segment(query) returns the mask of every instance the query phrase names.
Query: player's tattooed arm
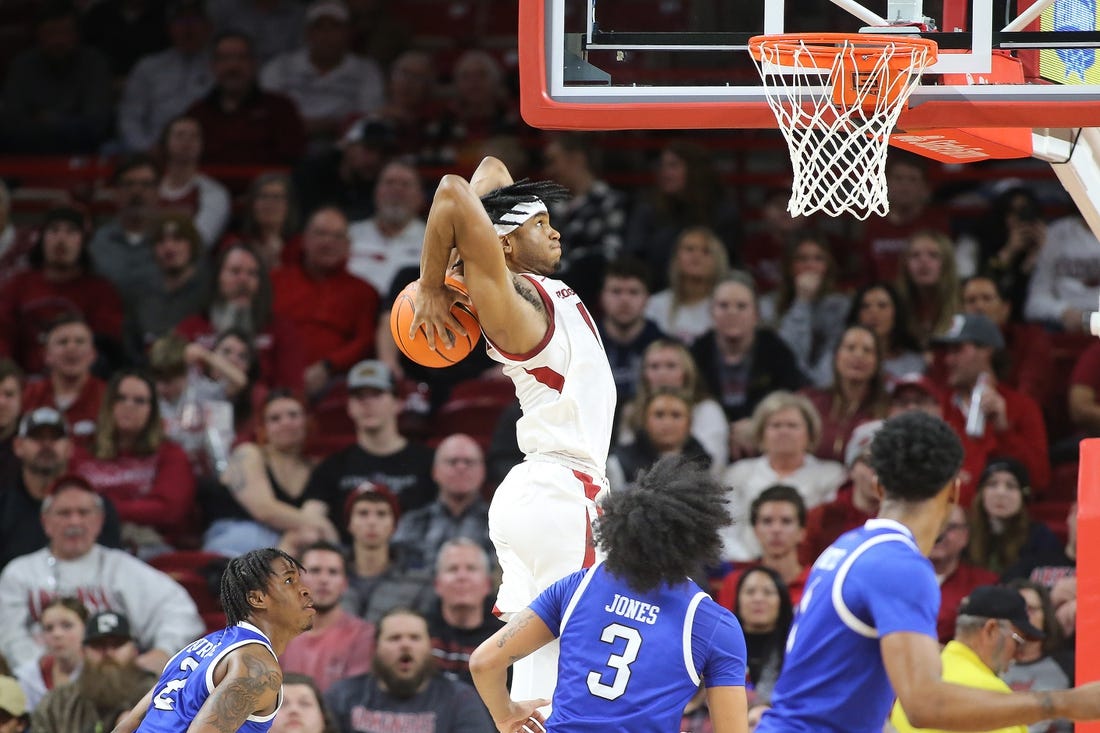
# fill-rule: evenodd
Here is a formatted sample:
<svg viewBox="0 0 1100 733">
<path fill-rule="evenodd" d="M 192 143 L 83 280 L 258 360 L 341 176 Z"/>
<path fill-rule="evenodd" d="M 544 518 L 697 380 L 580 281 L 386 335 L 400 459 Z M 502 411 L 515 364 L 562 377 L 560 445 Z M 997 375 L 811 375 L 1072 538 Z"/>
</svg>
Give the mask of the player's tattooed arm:
<svg viewBox="0 0 1100 733">
<path fill-rule="evenodd" d="M 539 313 L 546 317 L 547 315 L 545 306 L 540 296 L 536 291 L 534 286 L 525 278 L 519 275 L 513 275 L 512 278 L 514 288 L 517 293 Z"/>
<path fill-rule="evenodd" d="M 265 649 L 244 647 L 229 660 L 229 666 L 224 677 L 204 704 L 188 733 L 236 733 L 250 715 L 268 713 L 276 706 L 282 682 L 282 673 L 275 659 Z"/>
<path fill-rule="evenodd" d="M 503 649 L 519 634 L 529 627 L 532 621 L 539 618 L 530 608 L 526 608 L 512 617 L 503 629 L 496 636 L 496 644 L 498 648 Z M 509 655 L 509 663 L 513 663 L 526 655 Z"/>
</svg>

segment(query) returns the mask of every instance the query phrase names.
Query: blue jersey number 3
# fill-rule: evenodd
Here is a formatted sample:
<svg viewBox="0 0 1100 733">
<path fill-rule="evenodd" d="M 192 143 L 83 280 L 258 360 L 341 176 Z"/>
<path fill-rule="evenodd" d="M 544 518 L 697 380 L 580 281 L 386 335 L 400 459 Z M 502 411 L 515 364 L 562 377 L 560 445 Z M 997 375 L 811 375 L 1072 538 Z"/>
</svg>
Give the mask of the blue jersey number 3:
<svg viewBox="0 0 1100 733">
<path fill-rule="evenodd" d="M 631 674 L 629 665 L 636 660 L 642 641 L 641 635 L 636 629 L 616 623 L 604 627 L 601 636 L 601 641 L 608 644 L 613 644 L 620 639 L 627 641 L 621 654 L 611 654 L 605 665 L 614 670 L 614 676 L 609 685 L 603 682 L 603 673 L 590 671 L 587 678 L 588 689 L 594 695 L 609 700 L 615 700 L 624 694 Z"/>
</svg>

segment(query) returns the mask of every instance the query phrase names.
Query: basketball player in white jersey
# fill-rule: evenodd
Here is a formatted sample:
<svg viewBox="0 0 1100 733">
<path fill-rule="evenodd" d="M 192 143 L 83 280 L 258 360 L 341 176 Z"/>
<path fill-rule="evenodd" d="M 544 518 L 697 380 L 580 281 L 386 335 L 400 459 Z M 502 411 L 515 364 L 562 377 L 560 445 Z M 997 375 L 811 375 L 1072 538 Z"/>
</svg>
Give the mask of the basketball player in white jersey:
<svg viewBox="0 0 1100 733">
<path fill-rule="evenodd" d="M 514 382 L 523 414 L 516 427 L 519 447 L 525 453 L 525 461 L 511 470 L 496 491 L 489 511 L 489 530 L 504 574 L 495 609 L 505 619 L 522 610 L 554 581 L 596 562 L 596 551 L 591 540 L 591 524 L 597 513 L 597 497 L 608 488 L 605 471 L 616 398 L 613 376 L 592 317 L 571 287 L 551 277 L 561 256 L 560 234 L 551 227 L 546 203 L 567 196 L 564 188 L 548 182 L 514 182 L 505 166 L 493 157 L 484 159 L 469 182 L 456 175 L 445 176 L 438 187 L 428 217 L 421 262 L 421 274 L 410 338 L 422 323 L 431 345 L 438 333 L 451 340 L 445 329 L 464 334 L 449 308 L 461 298 L 443 285 L 445 274 L 461 270 L 491 355 Z M 553 643 L 514 666 L 512 694 L 515 699 L 551 698 L 556 677 L 557 645 Z"/>
</svg>

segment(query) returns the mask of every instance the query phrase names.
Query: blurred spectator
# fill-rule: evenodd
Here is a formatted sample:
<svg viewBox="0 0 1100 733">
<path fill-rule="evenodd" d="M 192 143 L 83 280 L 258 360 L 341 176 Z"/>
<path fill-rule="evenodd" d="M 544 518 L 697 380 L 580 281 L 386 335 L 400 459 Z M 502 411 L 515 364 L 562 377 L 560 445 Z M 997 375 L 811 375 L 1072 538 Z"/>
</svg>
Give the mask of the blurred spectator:
<svg viewBox="0 0 1100 733">
<path fill-rule="evenodd" d="M 257 84 L 257 60 L 252 37 L 237 31 L 223 31 L 214 39 L 211 66 L 215 82 L 210 92 L 193 103 L 185 112 L 186 116 L 197 119 L 204 134 L 204 163 L 209 164 L 232 165 L 292 165 L 305 150 L 305 129 L 294 102 L 285 96 L 262 91 Z M 253 2 L 253 0 L 228 0 L 211 4 L 211 10 Z M 288 0 L 275 0 L 281 4 L 292 5 Z M 266 36 L 254 36 L 258 42 Z"/>
<path fill-rule="evenodd" d="M 1039 325 L 1010 321 L 1012 304 L 1005 299 L 995 280 L 988 276 L 976 275 L 964 281 L 962 287 L 962 310 L 967 313 L 980 313 L 992 320 L 1001 330 L 1006 346 L 1002 363 L 994 365 L 1006 383 L 1031 397 L 1042 407 L 1047 407 L 1054 392 L 1055 382 L 1052 373 L 1050 355 L 1054 348 L 1048 333 Z"/>
<path fill-rule="evenodd" d="M 154 258 L 158 274 L 135 289 L 133 301 L 128 304 L 126 347 L 134 363 L 145 363 L 147 348 L 158 338 L 170 332 L 184 319 L 200 311 L 209 296 L 209 275 L 201 236 L 188 216 L 183 214 L 169 213 L 160 216 L 150 231 Z"/>
<path fill-rule="evenodd" d="M 1025 601 L 1029 623 L 1044 632 L 1045 636 L 1043 640 L 1028 641 L 1018 649 L 1012 665 L 1002 674 L 1002 678 L 1013 691 L 1042 692 L 1067 689 L 1072 686 L 1074 653 L 1063 649 L 1063 637 L 1062 630 L 1056 618 L 1048 590 L 1042 585 L 1027 580 L 1015 580 L 1007 584 L 1018 591 Z M 1028 726 L 1028 733 L 1073 733 L 1073 724 L 1068 719 L 1041 721 Z"/>
<path fill-rule="evenodd" d="M 675 251 L 669 266 L 668 279 L 669 287 L 650 296 L 646 305 L 646 316 L 654 321 L 663 332 L 688 345 L 713 327 L 712 297 L 717 285 L 726 277 L 729 270 L 725 247 L 713 231 L 704 227 L 690 227 L 683 230 L 676 239 Z"/>
<path fill-rule="evenodd" d="M 350 123 L 333 148 L 308 157 L 299 163 L 294 173 L 295 187 L 300 195 L 300 210 L 307 216 L 323 206 L 338 205 L 352 221 L 357 221 L 369 218 L 375 214 L 374 190 L 382 168 L 393 148 L 393 132 L 387 124 L 376 120 L 361 118 Z"/>
<path fill-rule="evenodd" d="M 255 56 L 261 62 L 266 62 L 280 53 L 292 51 L 300 46 L 304 26 L 305 10 L 301 3 L 290 0 L 218 0 L 208 3 L 208 9 L 216 31 L 220 34 L 235 31 L 252 40 L 255 46 Z"/>
<path fill-rule="evenodd" d="M 1076 429 L 1089 436 L 1100 436 L 1100 343 L 1093 342 L 1077 359 L 1069 380 L 1068 407 L 1070 419 Z"/>
<path fill-rule="evenodd" d="M 749 517 L 752 503 L 767 487 L 777 484 L 789 485 L 798 490 L 808 510 L 835 499 L 837 490 L 846 478 L 844 467 L 836 462 L 817 459 L 810 453 L 820 437 L 820 418 L 812 404 L 804 396 L 776 390 L 757 405 L 751 423 L 753 438 L 763 454 L 759 457 L 743 459 L 732 464 L 723 475 L 723 484 L 730 487 L 730 510 L 735 522 L 723 532 L 723 559 L 742 562 L 755 558 L 759 553 L 759 546 L 749 523 L 743 520 Z"/>
<path fill-rule="evenodd" d="M 257 427 L 255 417 L 256 408 L 263 403 L 269 391 L 265 385 L 258 383 L 259 371 L 254 348 L 247 332 L 234 328 L 229 328 L 218 334 L 214 341 L 211 351 L 219 357 L 225 359 L 246 375 L 247 381 L 243 387 L 238 389 L 236 384 L 216 375 L 209 374 L 219 381 L 233 407 L 233 416 L 234 430 L 238 441 L 251 439 L 256 433 Z"/>
<path fill-rule="evenodd" d="M 85 671 L 74 682 L 49 692 L 32 714 L 32 730 L 47 733 L 60 733 L 64 731 L 97 731 L 104 730 L 135 705 L 157 681 L 159 673 L 144 668 L 138 664 L 139 650 L 135 639 L 131 637 L 130 624 L 125 615 L 114 611 L 96 613 L 88 620 L 83 645 Z"/>
<path fill-rule="evenodd" d="M 38 241 L 39 233 L 26 227 L 16 227 L 11 216 L 11 193 L 4 181 L 0 179 L 0 287 L 27 268 L 28 254 Z"/>
<path fill-rule="evenodd" d="M 839 488 L 835 500 L 818 506 L 808 512 L 805 521 L 805 536 L 799 554 L 802 561 L 809 564 L 815 562 L 819 555 L 844 533 L 862 526 L 867 520 L 877 516 L 881 499 L 876 483 L 876 475 L 869 461 L 871 440 L 882 425 L 882 419 L 861 424 L 854 430 L 845 452 L 845 466 L 848 472 L 848 481 Z"/>
<path fill-rule="evenodd" d="M 356 443 L 329 456 L 316 467 L 306 489 L 306 510 L 322 507 L 329 518 L 336 522 L 343 514 L 343 508 L 349 493 L 365 482 L 384 485 L 399 498 L 402 513 L 428 505 L 435 499 L 436 491 L 431 479 L 433 452 L 426 446 L 409 440 L 400 433 L 397 420 L 401 407 L 392 375 L 384 364 L 378 361 L 368 360 L 357 363 L 347 374 L 347 411 L 356 427 Z"/>
<path fill-rule="evenodd" d="M 1038 558 L 1061 553 L 1061 544 L 1052 531 L 1042 522 L 1031 519 L 1026 504 L 1031 495 L 1027 470 L 1019 461 L 1007 456 L 990 458 L 978 482 L 978 492 L 970 511 L 971 538 L 968 547 L 968 559 L 973 563 L 1000 575 L 1019 576 L 1018 567 L 1034 567 Z"/>
<path fill-rule="evenodd" d="M 676 139 L 661 152 L 655 178 L 656 190 L 637 201 L 628 220 L 626 235 L 627 250 L 643 259 L 651 266 L 656 277 L 654 288 L 659 290 L 666 286 L 665 273 L 671 274 L 669 266 L 675 243 L 686 228 L 701 226 L 711 229 L 725 248 L 728 261 L 730 253 L 736 252 L 742 239 L 740 215 L 731 199 L 727 197 L 710 150 L 691 142 Z"/>
<path fill-rule="evenodd" d="M 95 544 L 104 519 L 102 499 L 78 476 L 59 483 L 43 502 L 41 518 L 50 546 L 10 561 L 0 575 L 0 648 L 7 659 L 35 659 L 45 650 L 36 637 L 43 607 L 55 597 L 68 595 L 78 597 L 92 613 L 111 611 L 128 615 L 133 633 L 143 652 L 137 662 L 146 670 L 162 670 L 172 654 L 202 634 L 203 625 L 192 599 L 173 579 L 126 552 Z"/>
<path fill-rule="evenodd" d="M 301 256 L 301 245 L 299 233 L 298 208 L 295 203 L 295 190 L 288 175 L 281 173 L 262 173 L 251 182 L 245 197 L 240 229 L 227 235 L 221 246 L 222 250 L 234 245 L 240 244 L 255 252 L 267 272 L 281 265 L 289 266 L 297 263 Z"/>
<path fill-rule="evenodd" d="M 441 546 L 435 560 L 435 575 L 434 588 L 439 600 L 438 606 L 428 617 L 429 636 L 437 668 L 445 677 L 474 685 L 469 669 L 469 657 L 476 648 L 503 626 L 503 622 L 491 613 L 492 571 L 490 556 L 479 542 L 472 538 L 460 537 L 449 540 Z"/>
<path fill-rule="evenodd" d="M 518 399 L 503 410 L 497 420 L 486 456 L 488 479 L 491 486 L 497 486 L 512 468 L 524 461 L 524 453 L 519 449 L 515 425 L 522 416 L 522 412 Z"/>
<path fill-rule="evenodd" d="M 0 288 L 0 352 L 10 355 L 30 373 L 40 373 L 44 365 L 43 340 L 50 324 L 62 315 L 80 315 L 109 353 L 115 352 L 121 341 L 123 309 L 118 293 L 109 281 L 92 272 L 85 217 L 80 211 L 69 207 L 49 210 L 45 216 L 40 239 L 28 256 L 32 268 L 15 276 Z"/>
<path fill-rule="evenodd" d="M 805 385 L 805 378 L 798 368 L 796 358 L 783 341 L 771 331 L 759 327 L 757 295 L 750 277 L 735 270 L 716 286 L 711 304 L 714 329 L 700 336 L 692 345 L 690 350 L 705 385 L 721 404 L 731 425 L 730 458 L 736 460 L 754 451 L 750 417 L 763 397 L 776 390 L 796 390 Z"/>
<path fill-rule="evenodd" d="M 394 537 L 394 541 L 416 551 L 428 563 L 435 559 L 444 543 L 459 537 L 468 538 L 478 543 L 494 559 L 495 550 L 488 533 L 488 505 L 481 497 L 485 482 L 485 466 L 483 453 L 477 442 L 467 435 L 459 433 L 444 438 L 436 448 L 432 468 L 432 478 L 438 488 L 438 497 L 432 503 L 403 515 Z"/>
<path fill-rule="evenodd" d="M 959 297 L 960 287 L 955 265 L 953 244 L 946 235 L 931 231 L 919 231 L 910 238 L 905 248 L 898 278 L 898 293 L 907 305 L 909 320 L 909 330 L 923 348 L 927 348 L 931 338 L 949 328 L 953 317 L 960 309 Z"/>
<path fill-rule="evenodd" d="M 23 692 L 15 679 L 6 674 L 0 677 L 0 726 L 3 726 L 6 733 L 26 733 L 30 728 L 30 707 Z"/>
<path fill-rule="evenodd" d="M 157 213 L 157 186 L 160 175 L 156 162 L 148 155 L 138 154 L 124 159 L 117 165 L 111 180 L 117 209 L 115 217 L 100 226 L 96 231 L 89 246 L 95 271 L 112 282 L 125 302 L 131 300 L 135 292 L 149 283 L 157 280 L 158 272 L 149 231 Z"/>
<path fill-rule="evenodd" d="M 855 268 L 846 280 L 860 286 L 876 281 L 894 282 L 901 273 L 905 250 L 912 235 L 921 230 L 932 230 L 947 236 L 951 233 L 950 224 L 945 208 L 931 206 L 932 191 L 928 176 L 929 161 L 921 156 L 900 152 L 888 156 L 885 173 L 888 192 L 889 213 L 883 217 L 871 217 L 865 222 L 861 241 L 853 242 L 850 247 L 849 263 Z"/>
<path fill-rule="evenodd" d="M 406 609 L 395 609 L 379 620 L 376 651 L 372 663 L 372 672 L 340 681 L 329 690 L 326 697 L 342 730 L 346 733 L 362 728 L 357 721 L 383 720 L 394 730 L 416 729 L 425 733 L 471 733 L 493 730 L 492 720 L 475 690 L 467 684 L 449 679 L 439 672 L 434 662 L 427 620 L 420 613 Z"/>
<path fill-rule="evenodd" d="M 991 205 L 988 218 L 980 230 L 978 273 L 988 273 L 1009 305 L 1011 320 L 1016 321 L 1022 318 L 1031 278 L 1039 255 L 1047 240 L 1047 228 L 1042 216 L 1042 206 L 1034 191 L 1026 186 L 1014 186 L 998 195 Z"/>
<path fill-rule="evenodd" d="M 349 117 L 371 113 L 381 107 L 383 101 L 384 81 L 381 69 L 373 60 L 362 58 L 350 52 L 349 11 L 342 0 L 314 0 L 305 11 L 305 48 L 283 52 L 265 63 L 260 75 L 261 86 L 266 90 L 286 95 L 295 102 L 310 139 L 321 144 L 315 148 L 320 151 L 333 142 Z"/>
<path fill-rule="evenodd" d="M 257 254 L 245 245 L 237 243 L 223 250 L 216 263 L 211 297 L 203 311 L 183 319 L 175 329 L 185 337 L 211 350 L 222 334 L 231 329 L 253 335 L 251 342 L 256 353 L 261 381 L 270 387 L 300 388 L 303 368 L 296 344 L 294 330 L 288 322 L 272 313 L 272 296 L 270 279 Z"/>
<path fill-rule="evenodd" d="M 0 357 L 0 481 L 6 480 L 15 465 L 15 457 L 13 447 L 14 438 L 18 429 L 20 416 L 22 412 L 22 396 L 24 381 L 24 375 L 18 364 L 6 357 Z"/>
<path fill-rule="evenodd" d="M 667 455 L 676 455 L 691 459 L 702 468 L 711 469 L 711 460 L 702 446 L 691 434 L 692 404 L 690 395 L 683 391 L 672 387 L 657 387 L 647 393 L 645 401 L 640 404 L 639 428 L 634 435 L 631 443 L 614 447 L 607 461 L 607 479 L 612 490 L 624 490 L 636 484 L 640 474 L 648 470 L 661 458 Z"/>
<path fill-rule="evenodd" d="M 340 733 L 324 700 L 322 694 L 311 677 L 291 672 L 283 672 L 283 702 L 270 727 L 271 733 Z"/>
<path fill-rule="evenodd" d="M 882 371 L 881 348 L 875 334 L 865 326 L 853 325 L 844 329 L 832 352 L 831 385 L 826 388 L 809 388 L 803 391 L 820 415 L 822 423 L 820 440 L 813 452 L 820 458 L 839 461 L 844 459 L 846 448 L 854 431 L 860 424 L 885 417 L 888 410 L 888 402 L 885 387 L 886 378 Z"/>
<path fill-rule="evenodd" d="M 773 297 L 765 296 L 760 299 L 761 321 L 775 325 L 779 336 L 785 341 L 797 358 L 799 367 L 816 387 L 826 387 L 832 383 L 835 348 L 841 336 L 844 322 L 850 307 L 849 296 L 836 291 L 836 263 L 823 237 L 808 232 L 795 239 L 795 244 L 786 250 L 778 292 Z"/>
<path fill-rule="evenodd" d="M 351 15 L 352 39 L 352 48 L 358 54 L 375 60 L 381 65 L 390 68 L 400 59 L 400 54 L 412 45 L 412 31 L 404 21 L 397 17 L 393 5 L 383 0 L 348 0 L 347 4 Z"/>
<path fill-rule="evenodd" d="M 664 336 L 658 326 L 644 314 L 648 295 L 649 270 L 642 262 L 627 257 L 608 262 L 599 299 L 599 319 L 596 324 L 615 380 L 618 405 L 623 406 L 634 396 L 641 374 L 643 353 L 655 341 Z"/>
<path fill-rule="evenodd" d="M 206 249 L 210 248 L 218 241 L 228 222 L 230 213 L 230 202 L 227 189 L 216 180 L 200 172 L 198 167 L 201 159 L 203 146 L 203 131 L 198 121 L 193 118 L 184 116 L 173 119 L 165 128 L 161 138 L 161 153 L 164 169 L 158 192 L 159 202 L 162 209 L 183 214 L 192 219 L 201 236 Z"/>
<path fill-rule="evenodd" d="M 716 598 L 719 604 L 732 610 L 737 609 L 738 592 L 742 577 L 750 568 L 762 565 L 779 574 L 794 606 L 798 607 L 811 569 L 811 565 L 802 563 L 798 555 L 799 546 L 806 536 L 807 511 L 801 496 L 794 487 L 779 484 L 766 488 L 753 502 L 750 509 L 749 520 L 761 554 L 746 565 L 736 567 L 722 579 Z"/>
<path fill-rule="evenodd" d="M 1095 310 L 1100 292 L 1100 243 L 1081 217 L 1076 215 L 1057 220 L 1048 226 L 1046 241 L 1039 251 L 1030 283 L 1024 314 L 1027 320 L 1062 329 L 1071 333 L 1088 332 L 1087 314 Z"/>
<path fill-rule="evenodd" d="M 203 550 L 233 557 L 258 548 L 277 545 L 282 534 L 289 532 L 307 532 L 314 540 L 323 539 L 332 542 L 339 539 L 334 523 L 317 512 L 303 509 L 304 493 L 314 463 L 304 455 L 307 430 L 305 410 L 301 402 L 288 393 L 277 391 L 270 394 L 262 410 L 260 437 L 256 443 L 241 443 L 234 448 L 228 467 L 220 477 L 222 484 L 206 497 L 202 507 L 204 515 L 210 524 L 204 535 Z"/>
<path fill-rule="evenodd" d="M 977 488 L 975 482 L 992 456 L 1011 456 L 1022 462 L 1032 480 L 1032 489 L 1039 495 L 1049 486 L 1051 469 L 1048 456 L 1046 430 L 1041 411 L 1033 399 L 998 380 L 993 371 L 993 355 L 1005 347 L 1000 331 L 992 321 L 980 314 L 957 315 L 949 330 L 935 338 L 934 344 L 946 349 L 947 380 L 950 390 L 942 396 L 943 418 L 960 437 L 964 450 L 964 464 L 959 476 L 960 488 L 959 502 L 965 507 L 969 506 Z M 979 397 L 983 425 L 974 425 L 975 436 L 967 431 L 972 400 Z"/>
<path fill-rule="evenodd" d="M 869 328 L 879 339 L 883 353 L 882 370 L 890 377 L 899 377 L 906 374 L 923 373 L 927 367 L 920 345 L 910 331 L 906 307 L 893 286 L 885 282 L 877 282 L 862 288 L 854 294 L 847 321 L 849 325 L 858 324 Z"/>
<path fill-rule="evenodd" d="M 177 0 L 168 6 L 167 14 L 168 30 L 171 46 L 161 51 L 164 44 L 158 44 L 136 63 L 127 76 L 118 109 L 117 126 L 123 147 L 131 152 L 150 152 L 157 143 L 169 122 L 179 116 L 194 102 L 208 93 L 213 83 L 210 53 L 211 27 L 201 0 Z"/>
<path fill-rule="evenodd" d="M 103 53 L 109 61 L 112 75 L 117 79 L 124 77 L 141 57 L 161 51 L 168 43 L 172 35 L 165 33 L 166 15 L 170 17 L 180 12 L 177 7 L 192 4 L 185 0 L 167 3 L 150 0 L 101 0 L 92 4 L 83 15 L 80 23 L 83 39 Z"/>
<path fill-rule="evenodd" d="M 101 52 L 80 42 L 77 11 L 68 0 L 48 0 L 38 7 L 34 28 L 35 45 L 15 57 L 8 66 L 0 115 L 0 128 L 8 151 L 25 155 L 39 153 L 93 153 L 106 137 L 111 124 L 113 99 L 109 63 Z"/>
<path fill-rule="evenodd" d="M 941 390 L 925 375 L 918 373 L 911 373 L 895 378 L 889 382 L 888 389 L 890 400 L 888 417 L 892 417 L 903 412 L 914 409 L 923 411 L 934 417 L 942 418 L 942 404 L 943 398 Z"/>
<path fill-rule="evenodd" d="M 740 577 L 736 589 L 736 603 L 732 608 L 745 634 L 746 648 L 746 691 L 752 704 L 768 703 L 784 660 L 786 641 L 793 619 L 792 601 L 780 575 L 765 565 L 747 569 Z"/>
<path fill-rule="evenodd" d="M 75 597 L 60 597 L 51 601 L 43 608 L 40 623 L 46 652 L 38 659 L 29 659 L 19 664 L 14 673 L 27 699 L 28 708 L 34 710 L 48 692 L 74 681 L 80 676 L 84 665 L 83 641 L 89 614 L 83 603 Z"/>
<path fill-rule="evenodd" d="M 281 668 L 286 672 L 306 674 L 312 678 L 320 691 L 325 692 L 340 680 L 369 672 L 375 648 L 375 630 L 374 625 L 348 613 L 341 605 L 349 587 L 346 557 L 337 545 L 321 542 L 310 545 L 302 554 L 301 561 L 306 571 L 301 580 L 310 591 L 316 614 L 312 628 L 290 640 L 285 651 L 279 658 Z"/>
<path fill-rule="evenodd" d="M 997 583 L 997 574 L 974 565 L 963 559 L 970 537 L 970 531 L 965 510 L 957 504 L 951 507 L 947 520 L 929 555 L 941 588 L 941 601 L 937 619 L 937 631 L 940 643 L 945 644 L 953 638 L 956 619 L 960 602 L 977 586 Z"/>
<path fill-rule="evenodd" d="M 607 263 L 618 257 L 623 246 L 627 212 L 626 194 L 610 187 L 607 182 L 598 177 L 598 154 L 591 134 L 563 132 L 550 136 L 543 149 L 546 176 L 569 189 L 571 199 L 550 206 L 551 220 L 566 245 L 559 263 L 559 277 L 570 284 L 585 302 L 595 302 Z"/>
<path fill-rule="evenodd" d="M 765 192 L 760 211 L 760 220 L 754 230 L 746 235 L 744 243 L 738 252 L 744 269 L 752 275 L 762 294 L 769 294 L 778 289 L 783 278 L 784 256 L 800 231 L 804 230 L 807 224 L 805 216 L 792 217 L 787 209 L 792 190 L 789 186 L 773 188 Z M 846 262 L 841 262 L 839 273 L 847 273 L 849 269 Z M 839 256 L 848 255 L 848 247 L 837 250 Z"/>
<path fill-rule="evenodd" d="M 243 390 L 248 378 L 244 371 L 224 357 L 198 344 L 189 343 L 180 335 L 174 333 L 158 338 L 151 346 L 149 352 L 149 372 L 155 384 L 160 413 L 166 437 L 177 443 L 187 454 L 196 477 L 205 478 L 218 473 L 227 467 L 230 447 L 234 441 L 233 407 L 227 398 L 226 383 Z"/>
<path fill-rule="evenodd" d="M 431 55 L 422 50 L 408 49 L 395 58 L 390 66 L 385 102 L 377 115 L 393 133 L 396 151 L 401 154 L 419 157 L 427 144 L 429 128 L 443 109 L 438 97 L 438 85 L 436 65 Z"/>
<path fill-rule="evenodd" d="M 274 314 L 292 324 L 300 341 L 299 349 L 307 367 L 302 375 L 307 395 L 318 396 L 330 381 L 345 372 L 360 359 L 373 353 L 379 294 L 368 284 L 346 271 L 350 245 L 347 219 L 339 209 L 325 206 L 314 213 L 306 226 L 303 238 L 303 255 L 301 263 L 276 269 L 271 276 L 274 298 Z"/>
<path fill-rule="evenodd" d="M 195 493 L 194 478 L 186 454 L 177 444 L 164 438 L 155 388 L 151 380 L 141 372 L 121 369 L 113 375 L 104 396 L 92 449 L 89 453 L 80 452 L 74 462 L 74 470 L 86 478 L 98 493 L 114 502 L 123 523 L 123 539 L 143 557 L 150 557 L 170 549 L 166 537 L 182 529 L 194 507 Z"/>
<path fill-rule="evenodd" d="M 404 547 L 391 542 L 401 512 L 397 498 L 384 486 L 365 482 L 348 493 L 343 512 L 344 528 L 351 537 L 352 565 L 350 580 L 352 591 L 346 598 L 345 608 L 366 621 L 377 624 L 384 614 L 395 608 L 410 608 L 423 612 L 430 610 L 435 598 L 432 588 L 432 569 L 412 567 Z"/>
<path fill-rule="evenodd" d="M 711 469 L 716 475 L 724 470 L 728 462 L 730 428 L 721 407 L 707 392 L 700 377 L 697 366 L 689 351 L 679 342 L 662 338 L 654 341 L 646 348 L 638 369 L 639 380 L 635 396 L 628 403 L 621 403 L 618 444 L 628 445 L 644 430 L 645 406 L 654 392 L 661 388 L 671 388 L 686 393 L 690 398 L 690 434 L 710 457 Z"/>
<path fill-rule="evenodd" d="M 51 408 L 39 408 L 26 414 L 20 424 L 20 431 L 14 442 L 15 463 L 11 475 L 5 477 L 0 489 L 0 568 L 14 558 L 45 548 L 49 542 L 41 520 L 43 501 L 59 484 L 72 480 L 84 485 L 83 479 L 66 475 L 73 452 L 73 445 L 61 415 Z M 109 501 L 103 501 L 104 523 L 97 541 L 107 547 L 120 547 L 120 530 L 117 512 Z"/>
<path fill-rule="evenodd" d="M 429 122 L 429 140 L 434 149 L 424 152 L 431 159 L 422 161 L 431 164 L 449 164 L 461 170 L 472 170 L 487 153 L 481 146 L 491 138 L 516 134 L 522 124 L 517 107 L 509 97 L 503 82 L 503 71 L 497 60 L 485 50 L 471 49 L 464 52 L 456 59 L 452 68 L 453 92 L 449 105 Z"/>
<path fill-rule="evenodd" d="M 56 320 L 44 333 L 45 342 L 44 357 L 47 373 L 41 378 L 28 380 L 22 399 L 23 409 L 28 411 L 38 407 L 52 407 L 63 415 L 74 438 L 83 444 L 89 441 L 94 433 L 105 389 L 105 383 L 90 372 L 96 357 L 92 331 L 79 315 L 67 315 Z"/>
<path fill-rule="evenodd" d="M 404 267 L 419 267 L 425 231 L 425 222 L 421 215 L 424 204 L 424 192 L 418 170 L 409 163 L 396 160 L 383 166 L 374 190 L 374 215 L 369 219 L 353 222 L 348 230 L 351 246 L 347 267 L 348 271 L 367 282 L 381 295 L 391 292 L 394 276 Z"/>
</svg>

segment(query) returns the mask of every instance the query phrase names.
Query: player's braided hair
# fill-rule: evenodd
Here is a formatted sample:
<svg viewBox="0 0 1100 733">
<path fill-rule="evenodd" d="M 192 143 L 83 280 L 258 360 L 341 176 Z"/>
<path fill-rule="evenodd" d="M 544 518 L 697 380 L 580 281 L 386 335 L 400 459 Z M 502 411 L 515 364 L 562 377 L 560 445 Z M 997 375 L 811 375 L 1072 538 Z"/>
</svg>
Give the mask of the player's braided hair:
<svg viewBox="0 0 1100 733">
<path fill-rule="evenodd" d="M 639 592 L 647 592 L 663 584 L 680 584 L 707 563 L 718 559 L 722 546 L 719 530 L 732 522 L 726 506 L 727 490 L 699 464 L 683 457 L 665 457 L 640 476 L 636 487 L 611 494 L 603 503 L 603 513 L 595 529 L 594 537 L 607 554 L 605 567 Z"/>
<path fill-rule="evenodd" d="M 274 548 L 263 548 L 254 550 L 230 560 L 222 576 L 220 591 L 220 599 L 227 618 L 227 623 L 230 627 L 252 616 L 253 609 L 248 600 L 248 594 L 253 591 L 265 591 L 269 579 L 276 574 L 272 565 L 275 560 L 280 558 L 297 568 L 301 573 L 304 569 L 300 562 L 285 552 Z"/>
<path fill-rule="evenodd" d="M 531 181 L 527 179 L 523 179 L 512 184 L 494 190 L 482 196 L 480 200 L 493 223 L 501 223 L 501 217 L 509 212 L 518 203 L 530 203 L 539 198 L 547 205 L 569 199 L 569 193 L 567 189 L 560 185 L 551 181 Z"/>
<path fill-rule="evenodd" d="M 932 498 L 956 476 L 962 465 L 963 451 L 959 439 L 951 428 L 943 420 L 913 409 L 887 420 L 872 440 L 870 462 L 887 497 L 912 502 L 919 502 Z"/>
</svg>

